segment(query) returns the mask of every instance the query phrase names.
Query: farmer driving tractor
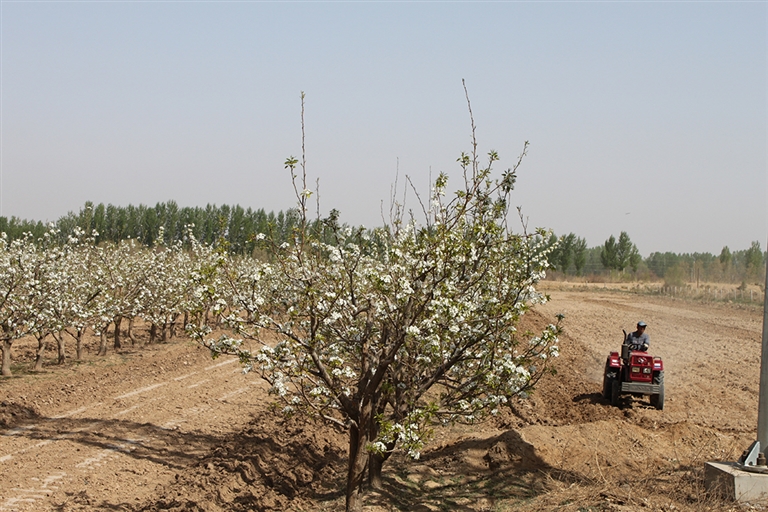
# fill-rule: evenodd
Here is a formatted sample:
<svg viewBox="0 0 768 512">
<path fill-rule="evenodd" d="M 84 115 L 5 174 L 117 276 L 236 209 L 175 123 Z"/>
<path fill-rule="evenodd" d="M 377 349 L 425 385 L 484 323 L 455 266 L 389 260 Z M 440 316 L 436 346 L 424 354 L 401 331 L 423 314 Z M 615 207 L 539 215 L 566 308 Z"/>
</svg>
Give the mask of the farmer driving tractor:
<svg viewBox="0 0 768 512">
<path fill-rule="evenodd" d="M 627 335 L 624 343 L 629 346 L 629 350 L 634 350 L 647 351 L 649 346 L 649 335 L 645 331 L 647 324 L 643 321 L 638 321 L 636 331 L 632 332 Z"/>
<path fill-rule="evenodd" d="M 664 368 L 662 359 L 651 355 L 647 352 L 650 342 L 649 335 L 645 333 L 647 325 L 642 321 L 638 321 L 636 330 L 628 334 L 623 330 L 624 337 L 620 352 L 611 352 L 607 359 L 604 372 L 602 396 L 610 400 L 612 405 L 616 406 L 620 404 L 620 398 L 625 395 L 636 397 L 648 396 L 652 406 L 659 410 L 663 410 L 664 404 Z"/>
</svg>

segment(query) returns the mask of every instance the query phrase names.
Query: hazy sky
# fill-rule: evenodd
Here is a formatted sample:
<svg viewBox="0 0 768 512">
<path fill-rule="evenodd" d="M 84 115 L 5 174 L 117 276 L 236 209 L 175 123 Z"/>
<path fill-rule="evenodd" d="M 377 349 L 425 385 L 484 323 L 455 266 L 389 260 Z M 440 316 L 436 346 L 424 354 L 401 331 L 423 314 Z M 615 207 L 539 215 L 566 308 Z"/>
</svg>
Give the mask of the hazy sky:
<svg viewBox="0 0 768 512">
<path fill-rule="evenodd" d="M 181 206 L 229 203 L 276 211 L 294 206 L 295 199 L 283 161 L 301 153 L 300 92 L 306 91 L 306 148 L 310 181 L 320 178 L 321 210 L 340 209 L 344 222 L 379 226 L 398 170 L 427 195 L 429 176 L 445 170 L 458 188 L 460 151 L 470 151 L 470 125 L 461 80 L 468 84 L 481 152 L 499 151 L 498 171 L 512 165 L 526 140 L 531 142 L 513 197 L 533 225 L 585 237 L 591 247 L 626 230 L 644 256 L 654 251 L 692 252 L 747 248 L 754 239 L 767 246 L 767 54 L 768 10 L 766 2 L 397 2 L 17 2 L 1 1 L 1 215 L 52 221 L 89 201 L 124 205 L 174 200 Z"/>
</svg>

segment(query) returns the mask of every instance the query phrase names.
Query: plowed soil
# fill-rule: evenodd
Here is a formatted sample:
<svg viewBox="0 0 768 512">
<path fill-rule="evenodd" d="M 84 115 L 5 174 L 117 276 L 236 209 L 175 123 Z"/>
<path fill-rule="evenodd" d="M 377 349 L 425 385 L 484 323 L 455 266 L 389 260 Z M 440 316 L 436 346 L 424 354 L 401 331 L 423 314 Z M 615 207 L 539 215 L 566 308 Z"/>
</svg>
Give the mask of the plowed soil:
<svg viewBox="0 0 768 512">
<path fill-rule="evenodd" d="M 734 460 L 755 439 L 763 308 L 724 303 L 704 303 L 613 291 L 567 289 L 547 282 L 553 301 L 527 314 L 525 324 L 531 328 L 554 321 L 556 313 L 566 314 L 556 375 L 541 382 L 531 397 L 519 400 L 491 422 L 440 429 L 418 462 L 397 454 L 385 465 L 384 490 L 367 492 L 364 506 L 367 511 L 414 510 L 504 511 L 653 511 L 749 510 L 760 505 L 736 504 L 706 494 L 702 481 L 705 461 Z M 266 385 L 254 375 L 243 375 L 234 358 L 212 360 L 209 353 L 186 339 L 128 349 L 103 357 L 95 357 L 96 339 L 83 361 L 54 365 L 52 359 L 43 372 L 30 372 L 35 347 L 29 339 L 14 344 L 15 377 L 0 379 L 0 511 L 99 510 L 140 511 L 343 510 L 346 445 L 344 432 L 303 418 L 284 419 L 271 408 Z M 640 319 L 648 322 L 652 353 L 665 359 L 666 405 L 661 412 L 644 400 L 628 398 L 617 408 L 601 398 L 602 370 L 607 353 L 620 347 L 622 328 L 629 329 Z"/>
</svg>

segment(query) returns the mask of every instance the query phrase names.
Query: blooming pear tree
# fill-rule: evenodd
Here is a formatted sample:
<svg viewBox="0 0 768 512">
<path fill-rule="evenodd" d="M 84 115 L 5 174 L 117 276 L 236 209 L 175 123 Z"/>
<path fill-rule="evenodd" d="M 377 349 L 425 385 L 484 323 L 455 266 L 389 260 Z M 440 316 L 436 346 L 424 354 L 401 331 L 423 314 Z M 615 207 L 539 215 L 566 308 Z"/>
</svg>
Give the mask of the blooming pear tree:
<svg viewBox="0 0 768 512">
<path fill-rule="evenodd" d="M 2 343 L 2 365 L 1 372 L 3 376 L 11 376 L 11 348 L 14 341 L 39 330 L 41 321 L 38 309 L 42 301 L 41 284 L 44 278 L 44 259 L 41 255 L 31 234 L 9 242 L 6 233 L 0 233 L 0 339 Z"/>
<path fill-rule="evenodd" d="M 96 264 L 92 276 L 101 286 L 100 293 L 95 297 L 93 306 L 96 314 L 91 318 L 91 326 L 96 334 L 100 335 L 100 344 L 98 355 L 107 355 L 107 329 L 113 322 L 115 326 L 114 343 L 115 350 L 121 348 L 120 329 L 123 318 L 133 318 L 142 308 L 141 299 L 153 259 L 142 246 L 132 240 L 115 243 L 103 243 L 94 247 Z"/>
<path fill-rule="evenodd" d="M 76 230 L 70 240 L 62 246 L 53 248 L 54 252 L 59 257 L 49 258 L 50 271 L 48 278 L 52 292 L 49 297 L 49 307 L 51 314 L 46 326 L 57 343 L 58 354 L 57 363 L 62 365 L 66 360 L 66 339 L 63 333 L 68 333 L 67 328 L 72 325 L 76 318 L 75 309 L 78 297 L 82 292 L 81 285 L 84 281 L 72 268 L 79 260 L 82 254 L 77 236 L 82 231 Z M 58 234 L 58 229 L 52 228 L 49 236 Z M 80 350 L 78 350 L 78 360 L 80 356 Z"/>
<path fill-rule="evenodd" d="M 83 342 L 86 331 L 91 325 L 98 323 L 103 315 L 105 304 L 107 300 L 106 283 L 104 274 L 102 249 L 96 246 L 93 232 L 89 237 L 81 229 L 75 229 L 67 242 L 67 252 L 63 264 L 63 271 L 69 278 L 69 283 L 60 290 L 65 328 L 61 334 L 66 333 L 75 340 L 76 359 L 81 361 L 83 354 Z"/>
<path fill-rule="evenodd" d="M 147 260 L 145 265 L 146 269 L 145 277 L 142 288 L 135 300 L 136 307 L 131 317 L 140 316 L 152 324 L 150 341 L 155 341 L 157 326 L 161 327 L 161 335 L 164 341 L 171 330 L 168 326 L 173 324 L 179 315 L 183 315 L 193 287 L 193 282 L 191 278 L 193 265 L 193 257 L 191 253 L 184 251 L 180 241 L 167 246 L 158 242 L 154 248 L 143 256 Z"/>
<path fill-rule="evenodd" d="M 63 330 L 66 322 L 66 298 L 61 295 L 61 290 L 65 288 L 70 284 L 72 277 L 66 272 L 64 263 L 67 253 L 66 248 L 56 242 L 57 230 L 52 226 L 35 244 L 37 259 L 31 280 L 26 283 L 30 291 L 29 298 L 30 303 L 29 332 L 37 339 L 38 345 L 35 360 L 34 371 L 42 371 L 47 336 L 52 335 L 57 341 L 59 351 L 58 358 L 59 363 L 64 362 L 65 356 L 63 340 L 59 341 L 56 334 Z"/>
<path fill-rule="evenodd" d="M 548 369 L 548 360 L 558 355 L 558 325 L 550 324 L 538 335 L 528 337 L 516 330 L 520 318 L 531 306 L 548 300 L 534 288 L 548 267 L 545 231 L 515 233 L 508 227 L 508 202 L 525 149 L 515 167 L 495 178 L 492 165 L 499 157 L 491 151 L 487 165 L 480 166 L 473 138 L 473 154 L 460 157 L 465 186 L 448 199 L 445 194 L 448 178 L 442 173 L 434 183 L 423 221 L 405 220 L 403 205 L 395 205 L 391 224 L 371 233 L 340 226 L 335 218 L 326 219 L 323 234 L 333 233 L 332 243 L 323 242 L 306 215 L 306 199 L 310 197 L 303 160 L 301 178 L 294 172 L 298 160 L 288 159 L 302 218 L 291 242 L 272 247 L 272 264 L 261 263 L 251 272 L 234 271 L 226 261 L 217 266 L 219 274 L 238 277 L 218 281 L 226 290 L 202 281 L 211 297 L 229 298 L 227 319 L 241 336 L 210 338 L 203 329 L 190 329 L 215 354 L 237 354 L 248 370 L 256 371 L 272 385 L 271 390 L 289 414 L 303 413 L 324 419 L 349 433 L 349 454 L 346 496 L 346 510 L 361 510 L 361 490 L 366 476 L 373 487 L 380 485 L 381 467 L 389 455 L 400 448 L 416 459 L 435 426 L 453 422 L 474 423 L 496 412 L 513 397 L 529 390 Z"/>
</svg>

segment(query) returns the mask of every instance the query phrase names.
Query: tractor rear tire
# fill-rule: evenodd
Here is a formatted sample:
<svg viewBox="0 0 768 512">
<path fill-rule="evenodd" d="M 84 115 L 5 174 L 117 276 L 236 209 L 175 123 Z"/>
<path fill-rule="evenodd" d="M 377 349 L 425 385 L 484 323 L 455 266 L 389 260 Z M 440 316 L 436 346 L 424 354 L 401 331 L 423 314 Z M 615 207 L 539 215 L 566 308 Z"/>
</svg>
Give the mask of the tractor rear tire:
<svg viewBox="0 0 768 512">
<path fill-rule="evenodd" d="M 659 385 L 659 393 L 650 396 L 650 404 L 658 410 L 663 410 L 664 404 L 664 376 L 663 371 L 656 374 L 653 379 L 653 383 Z"/>
<path fill-rule="evenodd" d="M 618 379 L 614 379 L 611 386 L 611 406 L 618 406 L 619 402 L 621 387 L 621 383 Z"/>
<path fill-rule="evenodd" d="M 617 371 L 608 371 L 607 367 L 604 373 L 602 393 L 602 397 L 605 399 L 610 399 L 612 391 L 612 383 L 616 380 L 617 376 Z"/>
</svg>

